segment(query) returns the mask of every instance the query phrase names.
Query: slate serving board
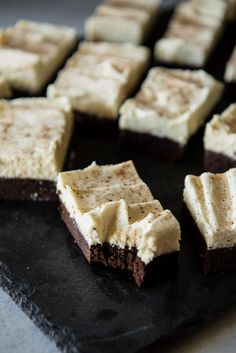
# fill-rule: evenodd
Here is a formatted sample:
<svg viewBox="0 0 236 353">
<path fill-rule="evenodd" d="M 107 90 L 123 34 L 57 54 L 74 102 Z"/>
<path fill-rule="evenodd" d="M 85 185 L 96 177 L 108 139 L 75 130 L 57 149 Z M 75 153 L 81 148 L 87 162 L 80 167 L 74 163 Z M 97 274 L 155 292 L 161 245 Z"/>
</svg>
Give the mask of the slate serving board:
<svg viewBox="0 0 236 353">
<path fill-rule="evenodd" d="M 0 284 L 43 331 L 53 339 L 62 351 L 72 353 L 111 353 L 158 352 L 162 338 L 169 338 L 180 332 L 184 333 L 195 324 L 213 318 L 221 311 L 236 303 L 236 284 L 235 273 L 215 274 L 203 275 L 186 227 L 182 210 L 182 193 L 185 174 L 200 174 L 202 170 L 202 129 L 192 140 L 185 160 L 174 165 L 158 161 L 150 157 L 121 149 L 117 141 L 109 141 L 74 136 L 72 147 L 73 157 L 69 162 L 71 168 L 83 168 L 95 160 L 100 164 L 113 163 L 133 159 L 139 173 L 150 187 L 155 197 L 159 199 L 164 207 L 171 209 L 182 225 L 182 239 L 178 274 L 173 277 L 139 289 L 129 277 L 123 273 L 95 265 L 89 266 L 80 251 L 74 244 L 66 228 L 60 219 L 56 204 L 13 203 L 0 202 Z M 224 37 L 207 66 L 209 72 L 222 79 L 225 63 L 229 56 L 234 44 L 235 26 L 231 26 L 231 30 L 226 30 Z M 221 112 L 228 104 L 236 99 L 235 89 L 231 86 L 227 88 L 223 99 L 213 112 Z M 159 35 L 163 32 L 169 15 L 165 17 L 158 31 Z"/>
</svg>

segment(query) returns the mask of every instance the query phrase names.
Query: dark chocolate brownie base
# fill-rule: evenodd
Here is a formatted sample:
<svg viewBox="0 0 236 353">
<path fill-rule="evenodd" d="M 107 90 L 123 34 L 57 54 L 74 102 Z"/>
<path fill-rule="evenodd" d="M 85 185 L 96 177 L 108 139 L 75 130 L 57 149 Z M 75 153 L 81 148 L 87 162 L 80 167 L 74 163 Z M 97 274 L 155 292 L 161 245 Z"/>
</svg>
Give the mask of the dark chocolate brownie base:
<svg viewBox="0 0 236 353">
<path fill-rule="evenodd" d="M 194 246 L 197 252 L 200 256 L 201 263 L 203 267 L 204 273 L 216 272 L 235 271 L 236 269 L 236 247 L 228 247 L 213 249 L 208 249 L 206 242 L 199 229 L 186 206 L 184 204 L 184 213 L 186 221 L 186 227 L 189 233 L 191 233 L 191 239 Z"/>
<path fill-rule="evenodd" d="M 204 169 L 207 171 L 215 173 L 221 173 L 226 171 L 231 168 L 235 168 L 236 166 L 236 159 L 233 159 L 223 154 L 217 153 L 210 151 L 205 150 L 204 155 Z"/>
<path fill-rule="evenodd" d="M 28 179 L 14 178 L 0 178 L 0 200 L 21 201 L 57 201 L 58 199 L 56 192 L 56 186 L 53 181 L 41 180 Z"/>
<path fill-rule="evenodd" d="M 116 119 L 103 118 L 99 118 L 95 116 L 83 113 L 77 111 L 73 114 L 75 114 L 76 130 L 77 135 L 79 135 L 91 137 L 101 137 L 109 140 L 117 137 L 118 133 L 118 118 Z"/>
<path fill-rule="evenodd" d="M 120 136 L 119 136 L 121 144 L 125 147 L 130 148 L 137 151 L 146 153 L 158 158 L 162 160 L 171 161 L 176 161 L 182 159 L 185 151 L 185 147 L 170 139 L 157 137 L 146 133 L 140 133 L 134 132 L 127 130 L 120 130 Z"/>
<path fill-rule="evenodd" d="M 78 228 L 74 221 L 70 216 L 64 205 L 61 203 L 60 210 L 61 217 L 64 222 L 89 263 L 101 263 L 106 266 L 114 268 L 118 268 L 132 273 L 134 280 L 139 287 L 144 281 L 150 283 L 158 279 L 162 279 L 168 276 L 170 276 L 176 273 L 178 265 L 178 252 L 175 252 L 157 257 L 150 264 L 146 265 L 137 255 L 137 248 L 127 249 L 129 248 L 122 249 L 115 246 L 112 246 L 108 243 L 94 245 L 89 248 L 87 243 Z"/>
</svg>

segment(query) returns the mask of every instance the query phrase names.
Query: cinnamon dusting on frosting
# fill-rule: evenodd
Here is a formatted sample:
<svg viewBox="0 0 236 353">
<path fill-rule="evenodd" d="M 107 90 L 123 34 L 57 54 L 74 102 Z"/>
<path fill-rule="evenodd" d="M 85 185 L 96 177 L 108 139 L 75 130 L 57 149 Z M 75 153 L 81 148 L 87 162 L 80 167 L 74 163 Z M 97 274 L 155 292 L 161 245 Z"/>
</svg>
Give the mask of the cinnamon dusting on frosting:
<svg viewBox="0 0 236 353">
<path fill-rule="evenodd" d="M 121 248 L 131 247 L 136 247 L 139 256 L 146 264 L 153 260 L 154 257 L 166 253 L 179 250 L 180 231 L 179 224 L 169 210 L 164 210 L 158 201 L 154 199 L 148 187 L 139 177 L 132 162 L 130 161 L 114 165 L 99 166 L 94 163 L 90 166 L 82 170 L 59 173 L 57 187 L 61 201 L 77 225 L 89 246 L 106 242 Z"/>
</svg>

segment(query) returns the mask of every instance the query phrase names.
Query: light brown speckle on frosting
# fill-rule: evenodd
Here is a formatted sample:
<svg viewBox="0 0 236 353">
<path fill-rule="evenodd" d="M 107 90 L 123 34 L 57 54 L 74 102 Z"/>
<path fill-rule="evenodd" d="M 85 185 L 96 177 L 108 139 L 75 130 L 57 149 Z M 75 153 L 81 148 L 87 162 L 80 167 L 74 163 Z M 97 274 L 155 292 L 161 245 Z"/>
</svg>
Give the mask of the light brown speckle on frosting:
<svg viewBox="0 0 236 353">
<path fill-rule="evenodd" d="M 182 145 L 186 144 L 188 140 L 202 124 L 210 111 L 221 95 L 223 90 L 223 85 L 203 70 L 195 70 L 169 69 L 161 67 L 155 67 L 150 70 L 137 95 L 133 98 L 127 100 L 120 109 L 121 115 L 119 122 L 119 126 L 121 129 L 133 131 L 140 133 L 147 133 L 154 136 L 168 138 L 177 142 Z"/>
<path fill-rule="evenodd" d="M 9 82 L 11 88 L 35 95 L 39 94 L 56 69 L 61 65 L 76 44 L 77 38 L 76 31 L 68 27 L 22 20 L 17 22 L 14 26 L 1 31 L 0 36 L 0 73 L 3 71 Z"/>
<path fill-rule="evenodd" d="M 67 96 L 70 100 L 74 110 L 83 113 L 92 115 L 98 117 L 113 119 L 117 119 L 120 106 L 126 97 L 130 95 L 136 87 L 145 71 L 148 65 L 150 57 L 150 53 L 148 49 L 144 47 L 140 47 L 130 44 L 120 44 L 101 42 L 97 43 L 87 42 L 81 42 L 79 49 L 68 61 L 65 67 L 59 73 L 55 83 L 48 86 L 47 95 L 51 97 L 62 96 Z"/>
<path fill-rule="evenodd" d="M 154 51 L 156 58 L 167 63 L 184 65 L 192 67 L 203 67 L 206 61 L 217 42 L 224 27 L 224 21 L 226 16 L 227 6 L 226 2 L 219 0 L 192 0 L 180 2 L 176 7 L 174 13 L 170 21 L 164 37 L 157 41 Z"/>
<path fill-rule="evenodd" d="M 188 175 L 185 180 L 184 197 L 184 201 L 207 244 L 208 248 L 212 249 L 231 246 L 235 246 L 236 242 L 236 169 L 231 169 L 225 173 L 218 174 L 204 173 L 199 177 Z"/>
<path fill-rule="evenodd" d="M 180 230 L 178 223 L 170 211 L 164 210 L 158 201 L 154 199 L 147 185 L 140 179 L 132 162 L 128 161 L 121 164 L 100 166 L 94 163 L 82 170 L 59 173 L 57 187 L 62 202 L 78 226 L 89 246 L 106 242 L 123 248 L 128 247 L 137 247 L 138 254 L 143 261 L 147 263 L 151 261 L 153 257 L 179 249 Z"/>
<path fill-rule="evenodd" d="M 57 174 L 62 168 L 70 137 L 73 123 L 73 119 L 71 109 L 69 102 L 66 98 L 53 99 L 41 98 L 30 98 L 26 99 L 18 99 L 10 101 L 6 101 L 2 100 L 0 104 L 0 169 L 0 178 L 25 178 L 38 179 L 55 180 Z"/>
<path fill-rule="evenodd" d="M 210 122 L 206 126 L 204 137 L 204 149 L 208 151 L 212 151 L 213 152 L 222 154 L 231 158 L 235 159 L 236 149 L 236 104 L 231 104 L 226 110 L 219 115 L 214 115 Z"/>
</svg>

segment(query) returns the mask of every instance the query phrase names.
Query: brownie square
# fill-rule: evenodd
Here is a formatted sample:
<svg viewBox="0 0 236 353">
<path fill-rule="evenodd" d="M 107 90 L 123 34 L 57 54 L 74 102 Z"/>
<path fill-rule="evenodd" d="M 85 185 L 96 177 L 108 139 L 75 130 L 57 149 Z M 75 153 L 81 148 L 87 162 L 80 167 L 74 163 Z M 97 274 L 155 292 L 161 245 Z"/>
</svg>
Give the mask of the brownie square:
<svg viewBox="0 0 236 353">
<path fill-rule="evenodd" d="M 0 104 L 0 138 L 1 142 L 0 147 L 0 199 L 11 200 L 53 201 L 57 200 L 55 185 L 57 175 L 62 169 L 65 160 L 73 126 L 73 116 L 70 104 L 67 98 L 48 99 L 48 98 L 23 98 L 10 101 L 2 100 Z"/>
</svg>

